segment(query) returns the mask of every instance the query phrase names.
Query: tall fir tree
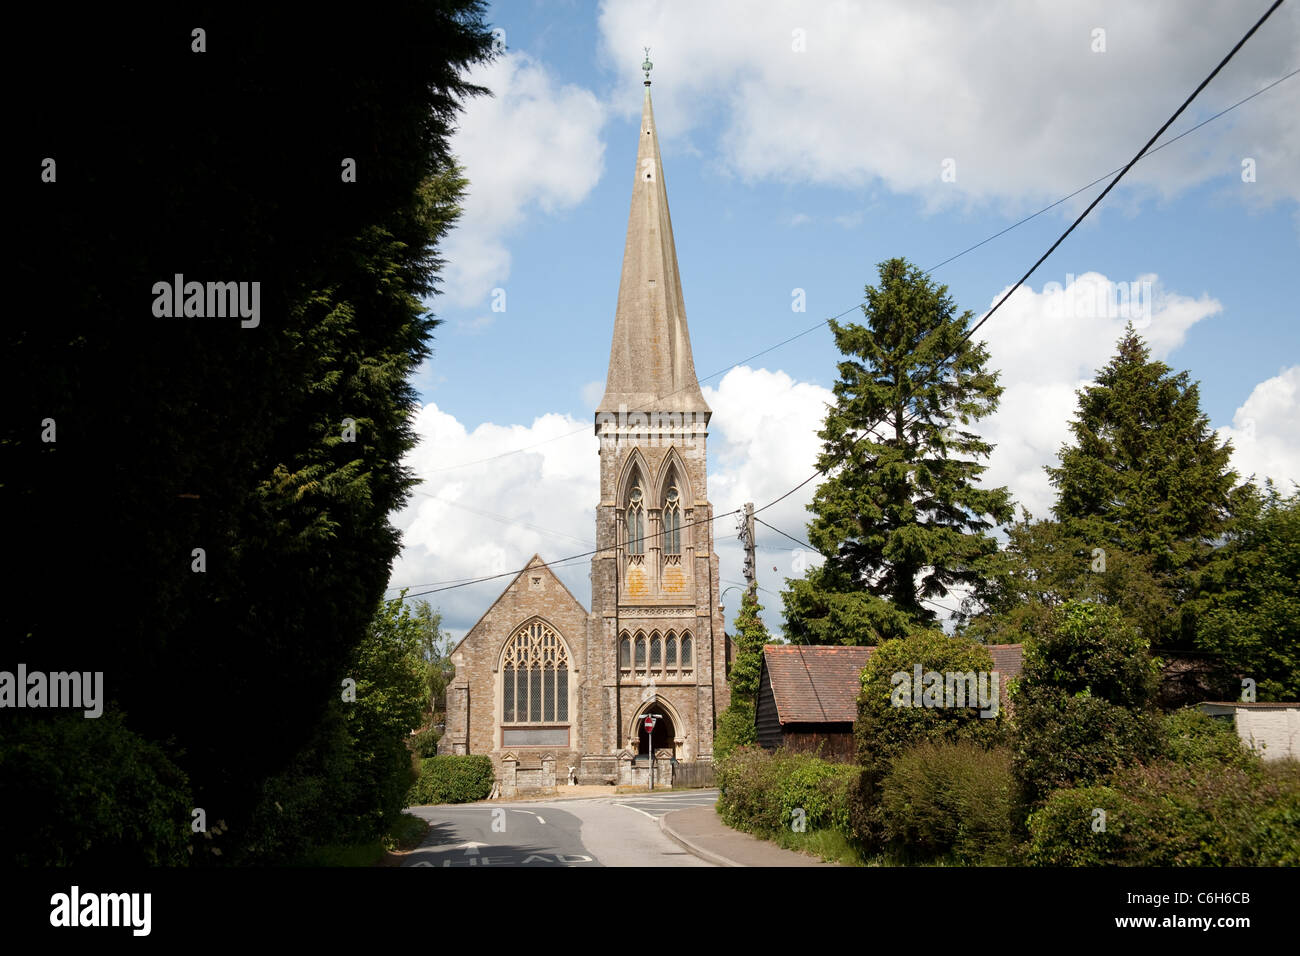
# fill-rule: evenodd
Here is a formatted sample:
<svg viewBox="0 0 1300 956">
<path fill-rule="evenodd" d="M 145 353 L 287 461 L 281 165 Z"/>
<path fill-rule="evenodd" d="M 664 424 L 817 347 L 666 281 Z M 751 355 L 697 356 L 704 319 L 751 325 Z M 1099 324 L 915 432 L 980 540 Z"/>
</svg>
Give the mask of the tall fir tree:
<svg viewBox="0 0 1300 956">
<path fill-rule="evenodd" d="M 865 325 L 830 323 L 842 356 L 834 391 L 837 401 L 819 434 L 824 446 L 817 465 L 828 475 L 808 507 L 816 516 L 809 526 L 809 540 L 827 559 L 825 565 L 790 583 L 784 594 L 787 636 L 796 643 L 870 644 L 933 626 L 937 618 L 927 600 L 978 582 L 977 562 L 997 547 L 989 529 L 1013 517 L 1008 489 L 979 487 L 978 480 L 992 447 L 969 428 L 996 409 L 1001 390 L 984 346 L 964 338 L 972 312 L 958 313 L 946 290 L 904 259 L 892 259 L 879 265 L 880 286 L 866 288 Z"/>
<path fill-rule="evenodd" d="M 1059 497 L 1053 511 L 1067 533 L 1093 548 L 1113 548 L 1150 558 L 1150 567 L 1176 605 L 1186 595 L 1188 575 L 1203 565 L 1249 494 L 1229 465 L 1232 445 L 1218 440 L 1200 406 L 1198 385 L 1187 375 L 1151 358 L 1149 349 L 1130 323 L 1118 344 L 1117 352 L 1093 383 L 1080 391 L 1078 410 L 1071 427 L 1075 443 L 1061 446 L 1059 467 L 1046 468 Z M 1169 646 L 1189 641 L 1191 622 L 1171 619 L 1162 634 L 1147 635 L 1158 645 Z"/>
</svg>

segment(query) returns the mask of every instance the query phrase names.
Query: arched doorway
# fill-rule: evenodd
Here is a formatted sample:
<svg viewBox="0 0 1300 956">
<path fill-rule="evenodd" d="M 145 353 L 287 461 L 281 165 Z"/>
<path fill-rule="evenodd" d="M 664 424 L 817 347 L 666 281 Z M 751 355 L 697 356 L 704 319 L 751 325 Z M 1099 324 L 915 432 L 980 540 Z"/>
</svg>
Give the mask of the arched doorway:
<svg viewBox="0 0 1300 956">
<path fill-rule="evenodd" d="M 651 744 L 654 752 L 664 748 L 675 755 L 675 745 L 676 729 L 666 707 L 657 706 L 658 702 L 650 702 L 637 717 L 637 737 L 638 743 L 637 760 L 647 759 L 652 752 Z M 657 715 L 652 740 L 645 730 L 645 718 L 647 714 Z"/>
</svg>

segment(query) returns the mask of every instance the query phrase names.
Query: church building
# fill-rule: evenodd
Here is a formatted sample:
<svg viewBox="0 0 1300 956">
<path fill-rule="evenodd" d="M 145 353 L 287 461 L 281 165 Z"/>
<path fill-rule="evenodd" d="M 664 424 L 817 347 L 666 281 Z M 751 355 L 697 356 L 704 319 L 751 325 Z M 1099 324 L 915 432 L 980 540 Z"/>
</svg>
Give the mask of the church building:
<svg viewBox="0 0 1300 956">
<path fill-rule="evenodd" d="M 592 609 L 586 610 L 536 554 L 451 653 L 456 675 L 448 687 L 446 732 L 439 752 L 491 756 L 504 794 L 574 781 L 582 783 L 645 782 L 651 758 L 660 785 L 682 764 L 712 761 L 716 717 L 728 706 L 728 647 L 719 595 L 719 564 L 713 549 L 713 509 L 708 499 L 705 448 L 710 412 L 696 378 L 651 99 L 647 58 L 642 119 L 605 393 L 594 418 L 599 444 L 600 496 L 595 509 L 597 549 L 591 563 Z M 647 714 L 656 717 L 652 734 L 646 733 Z"/>
</svg>

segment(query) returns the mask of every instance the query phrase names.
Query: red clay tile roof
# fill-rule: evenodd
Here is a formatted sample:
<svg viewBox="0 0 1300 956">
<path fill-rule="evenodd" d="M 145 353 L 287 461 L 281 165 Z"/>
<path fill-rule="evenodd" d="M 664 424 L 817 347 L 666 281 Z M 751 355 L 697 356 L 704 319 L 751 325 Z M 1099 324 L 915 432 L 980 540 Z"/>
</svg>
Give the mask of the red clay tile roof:
<svg viewBox="0 0 1300 956">
<path fill-rule="evenodd" d="M 857 699 L 861 688 L 859 675 L 874 647 L 777 645 L 765 645 L 764 662 L 769 674 L 780 724 L 798 723 L 853 722 L 857 715 Z"/>
<path fill-rule="evenodd" d="M 860 672 L 875 647 L 765 645 L 764 663 L 769 675 L 780 723 L 851 723 L 857 718 L 857 700 L 860 689 Z M 995 669 L 999 674 L 1002 696 L 1006 694 L 1006 680 L 1021 674 L 1023 662 L 1023 644 L 988 645 Z"/>
</svg>

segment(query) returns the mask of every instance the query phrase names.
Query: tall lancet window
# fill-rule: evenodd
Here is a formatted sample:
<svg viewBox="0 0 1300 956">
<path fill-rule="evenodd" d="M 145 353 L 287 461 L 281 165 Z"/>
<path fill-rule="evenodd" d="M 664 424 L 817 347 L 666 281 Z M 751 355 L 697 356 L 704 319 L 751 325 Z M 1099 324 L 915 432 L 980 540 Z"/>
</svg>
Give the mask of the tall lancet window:
<svg viewBox="0 0 1300 956">
<path fill-rule="evenodd" d="M 680 496 L 677 487 L 673 486 L 668 489 L 663 510 L 664 544 L 664 552 L 666 556 L 679 556 L 681 552 L 681 519 Z"/>
<path fill-rule="evenodd" d="M 644 555 L 645 513 L 642 488 L 639 483 L 634 485 L 629 494 L 626 512 L 628 543 L 628 554 L 635 556 Z"/>
</svg>

